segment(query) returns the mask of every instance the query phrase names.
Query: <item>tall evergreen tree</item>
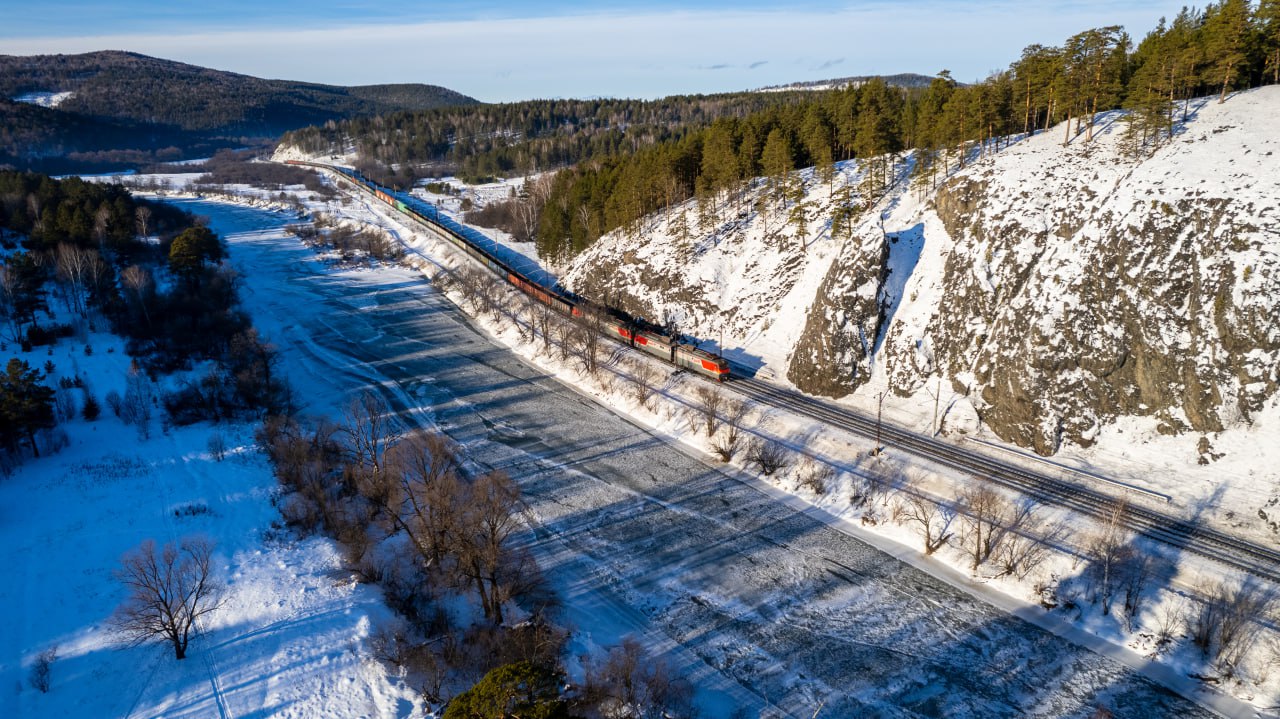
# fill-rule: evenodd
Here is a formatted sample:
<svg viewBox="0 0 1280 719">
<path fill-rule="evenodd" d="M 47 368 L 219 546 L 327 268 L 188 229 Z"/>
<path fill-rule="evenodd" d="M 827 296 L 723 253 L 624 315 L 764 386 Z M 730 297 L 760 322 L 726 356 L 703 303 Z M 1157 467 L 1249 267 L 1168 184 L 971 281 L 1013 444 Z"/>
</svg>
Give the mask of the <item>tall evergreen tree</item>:
<svg viewBox="0 0 1280 719">
<path fill-rule="evenodd" d="M 1264 60 L 1264 76 L 1270 74 L 1272 84 L 1280 84 L 1280 0 L 1260 0 L 1256 13 L 1257 23 Z"/>
<path fill-rule="evenodd" d="M 1223 0 L 1217 4 L 1210 4 L 1206 10 L 1204 24 L 1202 28 L 1203 42 L 1208 62 L 1205 81 L 1221 86 L 1219 102 L 1224 102 L 1228 91 L 1235 86 L 1241 69 L 1245 65 L 1247 45 L 1251 35 L 1251 17 L 1247 0 Z"/>
<path fill-rule="evenodd" d="M 14 357 L 8 363 L 4 374 L 0 376 L 0 442 L 12 452 L 20 440 L 25 439 L 36 457 L 40 456 L 35 437 L 37 430 L 54 427 L 55 423 L 53 404 L 54 390 L 42 384 L 43 374 L 23 360 Z"/>
<path fill-rule="evenodd" d="M 784 129 L 775 128 L 768 134 L 761 157 L 761 165 L 765 174 L 769 179 L 771 191 L 779 202 L 784 200 L 787 181 L 795 166 L 794 159 L 794 152 L 791 137 Z"/>
<path fill-rule="evenodd" d="M 878 194 L 888 185 L 888 178 L 893 155 L 902 150 L 899 121 L 903 105 L 900 94 L 892 89 L 880 78 L 872 78 L 859 89 L 858 115 L 854 148 L 856 156 L 871 164 L 867 173 L 875 175 L 870 189 Z"/>
</svg>

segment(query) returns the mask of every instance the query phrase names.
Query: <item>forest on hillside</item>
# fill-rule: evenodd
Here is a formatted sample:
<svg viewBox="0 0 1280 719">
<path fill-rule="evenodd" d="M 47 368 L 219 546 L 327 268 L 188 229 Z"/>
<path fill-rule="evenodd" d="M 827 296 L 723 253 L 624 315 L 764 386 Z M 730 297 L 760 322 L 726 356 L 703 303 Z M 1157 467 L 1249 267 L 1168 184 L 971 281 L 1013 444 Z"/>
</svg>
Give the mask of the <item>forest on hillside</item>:
<svg viewBox="0 0 1280 719">
<path fill-rule="evenodd" d="M 1245 0 L 1224 0 L 1201 11 L 1185 8 L 1170 22 L 1164 19 L 1136 47 L 1121 26 L 1105 26 L 1076 33 L 1059 46 L 1030 45 L 1009 67 L 974 85 L 959 85 L 944 71 L 924 90 L 896 88 L 879 81 L 814 95 L 806 102 L 769 108 L 742 118 L 724 118 L 675 140 L 583 163 L 558 174 L 539 209 L 538 249 L 541 256 L 560 259 L 576 254 L 607 232 L 633 225 L 648 214 L 697 196 L 707 210 L 741 195 L 739 190 L 754 178 L 765 176 L 801 224 L 806 210 L 797 200 L 805 194 L 790 174 L 794 168 L 816 167 L 819 178 L 829 181 L 836 162 L 860 157 L 871 164 L 857 195 L 872 200 L 886 189 L 894 159 L 905 150 L 915 150 L 914 181 L 931 185 L 974 156 L 1022 134 L 1044 131 L 1068 119 L 1062 142 L 1091 141 L 1097 112 L 1126 108 L 1126 150 L 1136 155 L 1148 152 L 1172 136 L 1190 98 L 1214 94 L 1224 99 L 1230 91 L 1280 82 L 1280 0 L 1261 0 L 1255 7 Z M 859 208 L 849 187 L 832 223 L 839 230 Z"/>
<path fill-rule="evenodd" d="M 0 171 L 0 352 L 19 348 L 25 353 L 71 337 L 82 338 L 103 320 L 113 332 L 125 338 L 135 366 L 125 397 L 105 397 L 112 411 L 143 431 L 154 406 L 163 406 L 169 422 L 180 424 L 279 410 L 289 401 L 286 387 L 272 372 L 275 352 L 259 337 L 238 302 L 238 275 L 221 261 L 226 253 L 218 237 L 196 218 L 168 204 L 133 197 L 123 186 L 88 182 L 76 177 L 59 180 L 37 174 Z M 42 384 L 53 367 L 34 368 L 15 356 L 6 365 L 9 377 L 0 382 L 0 476 L 26 455 L 57 448 L 58 440 L 46 432 L 76 413 L 70 399 L 56 400 L 53 389 Z M 174 392 L 160 394 L 152 384 L 157 374 L 212 360 L 213 366 L 204 376 Z M 99 414 L 98 399 L 84 383 L 59 386 L 60 391 L 76 389 L 84 395 L 84 418 L 91 421 Z M 92 345 L 85 343 L 84 355 L 92 355 Z"/>
<path fill-rule="evenodd" d="M 801 104 L 812 96 L 808 91 L 677 96 L 650 101 L 629 99 L 541 100 L 396 113 L 301 129 L 284 135 L 280 144 L 319 154 L 342 151 L 354 141 L 361 170 L 389 185 L 408 185 L 418 178 L 453 174 L 472 182 L 498 176 L 520 176 L 568 166 L 586 159 L 628 154 L 658 143 L 678 140 L 687 133 L 723 117 L 744 117 L 771 107 Z"/>
<path fill-rule="evenodd" d="M 437 85 L 405 84 L 346 87 L 258 78 L 124 52 L 107 51 L 72 55 L 0 56 L 0 165 L 52 173 L 91 172 L 140 167 L 159 162 L 205 157 L 222 148 L 259 147 L 287 130 L 355 116 L 476 103 L 474 99 Z M 65 92 L 73 93 L 54 108 L 14 101 L 26 93 Z"/>
<path fill-rule="evenodd" d="M 1022 134 L 1044 131 L 1071 117 L 1062 140 L 1091 140 L 1097 112 L 1127 108 L 1127 145 L 1132 153 L 1148 152 L 1172 135 L 1190 98 L 1280 82 L 1280 0 L 1222 0 L 1201 10 L 1186 8 L 1137 43 L 1119 26 L 1103 26 L 1076 33 L 1057 46 L 1031 45 L 1008 67 L 971 86 L 956 82 L 945 69 L 925 87 L 907 87 L 875 80 L 834 90 L 677 97 L 654 101 L 616 100 L 542 101 L 401 113 L 303 129 L 286 135 L 281 142 L 316 154 L 340 151 L 354 142 L 361 170 L 390 185 L 406 186 L 419 177 L 455 173 L 468 181 L 560 170 L 552 183 L 534 183 L 530 192 L 486 213 L 488 220 L 520 236 L 536 235 L 540 256 L 560 260 L 576 254 L 607 232 L 631 226 L 647 214 L 698 196 L 707 210 L 738 197 L 743 184 L 761 175 L 772 179 L 780 203 L 801 193 L 782 180 L 795 168 L 816 167 L 821 178 L 829 179 L 837 162 L 861 157 L 873 163 L 858 196 L 872 199 L 885 189 L 895 159 L 906 150 L 916 151 L 915 180 L 932 185 L 973 156 Z M 833 221 L 841 227 L 858 211 L 856 199 L 849 189 Z M 527 232 L 529 214 L 537 215 L 536 233 Z M 790 203 L 799 223 L 807 208 Z"/>
</svg>

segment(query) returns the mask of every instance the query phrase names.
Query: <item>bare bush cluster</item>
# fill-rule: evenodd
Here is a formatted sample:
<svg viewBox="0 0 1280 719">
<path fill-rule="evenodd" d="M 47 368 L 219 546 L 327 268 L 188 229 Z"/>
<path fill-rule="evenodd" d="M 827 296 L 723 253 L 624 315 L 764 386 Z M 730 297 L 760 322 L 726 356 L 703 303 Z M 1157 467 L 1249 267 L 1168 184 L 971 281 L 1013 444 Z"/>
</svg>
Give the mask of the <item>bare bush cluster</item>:
<svg viewBox="0 0 1280 719">
<path fill-rule="evenodd" d="M 311 223 L 298 223 L 286 226 L 286 231 L 296 236 L 308 245 L 332 248 L 340 254 L 343 261 L 348 263 L 362 256 L 385 261 L 394 261 L 403 257 L 403 249 L 399 243 L 385 231 L 371 227 L 354 227 L 346 223 L 338 222 L 325 214 L 318 214 Z"/>
<path fill-rule="evenodd" d="M 836 473 L 835 468 L 824 462 L 806 456 L 802 461 L 795 475 L 798 486 L 806 489 L 816 495 L 824 495 L 828 491 L 830 483 L 834 480 Z"/>
<path fill-rule="evenodd" d="M 587 682 L 583 692 L 583 701 L 587 716 L 603 719 L 676 719 L 693 716 L 692 685 L 677 674 L 663 659 L 646 655 L 639 642 L 628 636 L 598 662 L 588 668 Z"/>
<path fill-rule="evenodd" d="M 457 446 L 438 432 L 404 430 L 379 396 L 367 392 L 350 401 L 340 426 L 320 420 L 306 427 L 292 419 L 271 417 L 259 428 L 258 441 L 267 448 L 282 486 L 289 492 L 279 502 L 286 522 L 302 531 L 323 531 L 342 542 L 349 567 L 359 576 L 381 584 L 388 603 L 408 620 L 408 626 L 380 638 L 374 645 L 381 658 L 411 672 L 429 699 L 439 701 L 466 676 L 473 680 L 501 663 L 531 659 L 554 661 L 563 645 L 564 634 L 542 618 L 541 611 L 555 605 L 531 556 L 512 541 L 523 526 L 523 504 L 518 486 L 502 471 L 468 475 Z M 469 593 L 485 621 L 461 626 L 445 608 Z M 512 628 L 505 623 L 510 603 L 517 599 L 536 616 Z"/>
<path fill-rule="evenodd" d="M 771 476 L 789 465 L 792 460 L 792 453 L 786 446 L 775 440 L 757 437 L 747 447 L 746 456 L 748 463 L 756 468 L 764 476 Z"/>
<path fill-rule="evenodd" d="M 1216 670 L 1226 676 L 1233 676 L 1238 672 L 1242 662 L 1256 643 L 1260 633 L 1258 623 L 1268 618 L 1277 606 L 1277 595 L 1275 590 L 1250 577 L 1236 584 L 1219 581 L 1204 582 L 1197 588 L 1198 600 L 1186 613 L 1186 628 L 1194 644 L 1200 649 L 1203 656 L 1212 661 Z"/>
<path fill-rule="evenodd" d="M 751 409 L 751 405 L 742 399 L 726 399 L 719 403 L 718 415 L 722 425 L 722 429 L 711 442 L 712 449 L 723 462 L 730 462 L 740 449 L 744 436 L 743 428 Z"/>
<path fill-rule="evenodd" d="M 639 359 L 630 363 L 630 370 L 628 377 L 629 395 L 642 408 L 651 409 L 653 396 L 662 377 L 662 373 L 649 361 L 644 359 Z"/>
<path fill-rule="evenodd" d="M 32 665 L 28 677 L 29 686 L 42 693 L 48 693 L 52 685 L 52 666 L 57 658 L 57 646 L 42 651 L 36 658 Z"/>
</svg>

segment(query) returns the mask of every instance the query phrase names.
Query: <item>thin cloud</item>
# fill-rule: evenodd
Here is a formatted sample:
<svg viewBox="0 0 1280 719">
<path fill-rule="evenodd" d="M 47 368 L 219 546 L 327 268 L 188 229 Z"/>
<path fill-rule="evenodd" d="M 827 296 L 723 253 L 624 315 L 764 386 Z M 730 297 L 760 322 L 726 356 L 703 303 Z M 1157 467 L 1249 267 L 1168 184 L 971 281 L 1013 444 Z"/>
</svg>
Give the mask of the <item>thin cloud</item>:
<svg viewBox="0 0 1280 719">
<path fill-rule="evenodd" d="M 1142 37 L 1161 15 L 1173 16 L 1186 0 L 1166 0 L 1141 7 L 1101 7 L 1101 0 L 1078 0 L 1068 5 L 1027 0 L 1013 13 L 1009 2 L 963 3 L 936 0 L 910 4 L 863 2 L 840 9 L 823 8 L 683 10 L 625 9 L 607 14 L 581 14 L 518 19 L 494 18 L 408 23 L 361 24 L 355 19 L 344 27 L 317 29 L 283 25 L 240 31 L 143 32 L 83 37 L 18 38 L 4 41 L 6 54 L 38 54 L 120 49 L 257 76 L 351 85 L 404 82 L 436 83 L 489 102 L 541 97 L 656 97 L 672 94 L 726 91 L 743 87 L 825 79 L 822 74 L 838 64 L 849 74 L 926 73 L 948 66 L 960 81 L 976 80 L 1018 58 L 1024 46 L 1034 43 L 1057 45 L 1082 28 L 1112 23 L 1125 25 L 1132 37 Z M 839 58 L 814 58 L 813 48 L 840 48 L 846 54 Z M 377 62 L 351 63 L 352 57 L 377 57 Z"/>
</svg>

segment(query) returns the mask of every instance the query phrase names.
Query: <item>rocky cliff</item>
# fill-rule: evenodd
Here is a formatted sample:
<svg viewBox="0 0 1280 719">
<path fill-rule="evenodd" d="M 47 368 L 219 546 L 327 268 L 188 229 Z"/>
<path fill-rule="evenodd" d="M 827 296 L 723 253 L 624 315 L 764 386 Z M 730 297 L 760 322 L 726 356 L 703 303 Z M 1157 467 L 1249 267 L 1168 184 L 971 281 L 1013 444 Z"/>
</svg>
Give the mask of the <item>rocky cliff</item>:
<svg viewBox="0 0 1280 719">
<path fill-rule="evenodd" d="M 573 263 L 568 285 L 652 318 L 677 317 L 684 331 L 724 343 L 731 357 L 786 378 L 801 390 L 829 396 L 884 390 L 909 397 L 940 380 L 999 437 L 1050 455 L 1066 443 L 1088 447 L 1102 428 L 1122 417 L 1153 417 L 1161 433 L 1212 433 L 1247 423 L 1274 397 L 1280 378 L 1280 137 L 1272 119 L 1280 114 L 1280 88 L 1267 87 L 1228 98 L 1193 103 L 1173 139 L 1137 153 L 1127 146 L 1122 114 L 1102 116 L 1093 141 L 1077 136 L 1064 145 L 1064 127 L 1024 139 L 972 162 L 933 189 L 908 188 L 905 180 L 858 219 L 851 233 L 832 232 L 831 219 L 839 186 L 860 182 L 855 163 L 844 166 L 832 186 L 805 175 L 814 212 L 803 230 L 777 213 L 757 213 L 754 196 L 723 204 L 708 222 L 692 205 L 652 220 L 641 233 L 607 237 Z"/>
</svg>

